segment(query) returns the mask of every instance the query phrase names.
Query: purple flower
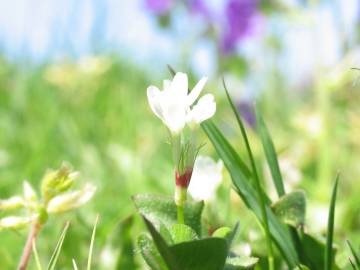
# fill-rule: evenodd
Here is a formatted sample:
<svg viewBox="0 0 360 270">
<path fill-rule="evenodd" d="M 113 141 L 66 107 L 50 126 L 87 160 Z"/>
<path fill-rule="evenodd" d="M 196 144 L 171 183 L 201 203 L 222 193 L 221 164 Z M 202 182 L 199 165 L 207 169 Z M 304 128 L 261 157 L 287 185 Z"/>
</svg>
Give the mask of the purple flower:
<svg viewBox="0 0 360 270">
<path fill-rule="evenodd" d="M 251 103 L 242 101 L 244 102 L 239 102 L 237 105 L 238 110 L 241 116 L 250 127 L 255 128 L 256 126 L 256 118 L 255 111 L 253 105 L 251 105 Z"/>
<path fill-rule="evenodd" d="M 208 19 L 210 19 L 211 15 L 211 13 L 208 6 L 205 4 L 204 0 L 190 0 L 189 3 L 190 10 L 192 13 L 201 15 Z"/>
<path fill-rule="evenodd" d="M 222 48 L 224 53 L 230 53 L 235 49 L 236 43 L 248 34 L 251 27 L 252 21 L 254 16 L 257 12 L 257 0 L 229 0 L 226 5 L 225 10 L 225 16 L 226 20 L 222 39 Z"/>
<path fill-rule="evenodd" d="M 151 12 L 157 15 L 164 15 L 168 13 L 173 5 L 173 0 L 144 0 L 146 8 Z"/>
</svg>

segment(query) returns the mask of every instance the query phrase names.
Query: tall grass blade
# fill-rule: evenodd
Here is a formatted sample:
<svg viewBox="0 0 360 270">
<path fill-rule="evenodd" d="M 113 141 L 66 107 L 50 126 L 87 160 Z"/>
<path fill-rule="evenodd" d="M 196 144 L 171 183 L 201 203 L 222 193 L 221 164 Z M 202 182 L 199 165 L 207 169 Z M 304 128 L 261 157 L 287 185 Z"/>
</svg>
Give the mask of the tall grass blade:
<svg viewBox="0 0 360 270">
<path fill-rule="evenodd" d="M 226 86 L 224 78 L 223 79 L 223 86 L 226 93 L 227 98 L 236 117 L 237 122 L 240 128 L 242 136 L 243 137 L 250 161 L 252 170 L 253 178 L 255 182 L 255 186 L 257 190 L 261 211 L 263 224 L 265 232 L 269 262 L 269 269 L 274 269 L 272 242 L 271 236 L 269 228 L 269 223 L 265 205 L 264 193 L 262 189 L 255 162 L 251 148 L 249 142 L 245 128 L 238 111 L 235 106 L 230 96 Z"/>
<path fill-rule="evenodd" d="M 99 220 L 99 215 L 97 215 L 96 218 L 92 234 L 91 241 L 89 249 L 89 252 L 87 266 L 87 270 L 89 270 L 91 269 L 91 265 L 93 250 L 95 238 L 97 225 Z"/>
<path fill-rule="evenodd" d="M 245 174 L 239 162 L 240 158 L 234 149 L 221 132 L 211 120 L 201 123 L 203 129 L 209 138 L 221 159 L 222 159 L 231 176 L 235 189 L 248 208 L 252 210 L 258 219 L 262 222 L 262 217 L 261 208 L 259 203 L 256 189 L 251 184 L 248 177 Z M 270 201 L 264 193 L 264 198 L 266 205 L 267 216 L 269 220 L 269 229 L 272 237 L 279 250 L 291 269 L 295 268 L 299 263 L 297 254 L 287 227 L 278 220 L 269 207 Z"/>
<path fill-rule="evenodd" d="M 72 259 L 73 268 L 74 270 L 78 270 L 78 269 L 75 259 Z"/>
<path fill-rule="evenodd" d="M 276 189 L 277 193 L 279 197 L 285 195 L 285 190 L 282 177 L 280 170 L 276 152 L 272 139 L 260 111 L 257 107 L 256 110 L 257 127 L 265 154 L 270 170 Z"/>
<path fill-rule="evenodd" d="M 333 252 L 332 248 L 333 244 L 334 224 L 335 212 L 336 197 L 338 184 L 339 177 L 339 173 L 336 178 L 335 183 L 333 189 L 330 205 L 329 209 L 328 222 L 327 237 L 325 253 L 325 270 L 330 270 L 332 269 L 333 259 Z"/>
<path fill-rule="evenodd" d="M 360 258 L 355 249 L 350 242 L 351 241 L 347 241 L 347 243 L 350 249 L 355 261 L 357 268 L 359 268 L 360 270 Z"/>
<path fill-rule="evenodd" d="M 32 247 L 35 261 L 37 269 L 40 270 L 42 270 L 42 268 L 39 257 L 38 252 L 36 246 L 36 241 L 34 240 L 32 244 Z"/>
<path fill-rule="evenodd" d="M 67 222 L 61 234 L 57 244 L 49 262 L 48 267 L 47 265 L 47 270 L 54 270 L 63 244 L 67 231 L 69 227 L 69 222 Z"/>
<path fill-rule="evenodd" d="M 357 270 L 357 269 L 351 259 L 350 257 L 349 259 L 350 264 L 352 268 L 352 269 Z"/>
</svg>

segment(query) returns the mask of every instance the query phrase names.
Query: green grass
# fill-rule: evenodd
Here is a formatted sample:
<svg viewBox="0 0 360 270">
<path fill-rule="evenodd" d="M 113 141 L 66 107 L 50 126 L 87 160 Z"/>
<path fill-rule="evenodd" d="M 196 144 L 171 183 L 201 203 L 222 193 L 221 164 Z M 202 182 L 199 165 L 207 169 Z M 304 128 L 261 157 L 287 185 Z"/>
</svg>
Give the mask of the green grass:
<svg viewBox="0 0 360 270">
<path fill-rule="evenodd" d="M 122 231 L 126 219 L 135 212 L 131 196 L 138 193 L 173 194 L 173 167 L 170 148 L 166 141 L 167 132 L 148 107 L 145 88 L 150 84 L 161 85 L 161 79 L 153 78 L 139 68 L 113 57 L 99 57 L 93 70 L 84 70 L 78 63 L 52 64 L 41 66 L 24 67 L 1 60 L 0 69 L 0 199 L 22 191 L 22 182 L 25 178 L 34 186 L 38 185 L 46 168 L 57 168 L 65 160 L 71 163 L 75 169 L 81 172 L 81 179 L 94 183 L 99 188 L 93 199 L 80 210 L 61 217 L 51 218 L 40 235 L 37 245 L 38 261 L 33 257 L 30 269 L 36 269 L 37 262 L 47 266 L 59 235 L 68 220 L 70 224 L 55 269 L 71 269 L 75 257 L 78 269 L 85 269 L 87 265 L 89 243 L 96 215 L 100 214 L 92 256 L 92 269 L 104 269 L 101 254 L 106 246 L 120 247 L 126 238 L 123 250 L 114 250 L 115 257 L 119 254 L 133 254 L 138 268 L 144 269 L 139 252 L 129 252 L 126 247 L 134 248 L 129 239 L 134 241 L 144 227 L 139 217 L 135 218 L 130 227 Z M 267 158 L 275 182 L 261 182 L 261 188 L 268 193 L 270 184 L 277 188 L 278 196 L 283 193 L 282 182 L 286 183 L 288 179 L 279 173 L 275 156 L 282 157 L 283 153 L 299 153 L 295 162 L 302 174 L 301 187 L 305 188 L 309 201 L 327 205 L 330 198 L 331 179 L 317 179 L 322 137 L 314 138 L 292 123 L 297 114 L 317 110 L 317 105 L 311 98 L 312 94 L 302 99 L 280 98 L 270 84 L 268 92 L 260 98 L 258 104 L 266 121 L 266 129 L 259 130 L 260 140 L 255 135 L 255 131 L 247 128 L 247 134 L 257 172 L 261 181 L 266 178 L 263 171 Z M 334 230 L 333 241 L 339 245 L 337 254 L 340 259 L 345 256 L 342 265 L 348 265 L 349 251 L 343 241 L 346 237 L 356 246 L 360 241 L 358 207 L 360 200 L 355 191 L 360 188 L 358 165 L 360 158 L 360 147 L 352 136 L 356 137 L 358 108 L 354 98 L 343 97 L 340 93 L 327 93 L 332 106 L 332 121 L 328 127 L 332 132 L 328 146 L 331 151 L 331 174 L 340 168 L 344 171 L 338 197 L 336 226 Z M 238 192 L 250 191 L 248 204 L 254 206 L 261 221 L 260 204 L 253 203 L 258 197 L 254 184 L 244 181 L 254 173 L 254 166 L 247 166 L 247 151 L 239 134 L 224 93 L 217 87 L 218 77 L 205 88 L 216 95 L 218 110 L 214 120 L 219 125 L 207 124 L 205 130 L 214 133 L 213 139 L 226 145 L 228 152 L 218 153 L 227 161 L 236 162 L 238 167 L 229 169 L 230 173 L 237 174 Z M 253 214 L 246 210 L 245 204 L 229 196 L 230 176 L 224 172 L 225 179 L 214 205 L 205 209 L 205 223 L 214 228 L 224 225 L 231 226 L 241 217 L 239 243 L 252 241 L 253 252 L 262 256 L 266 253 L 263 248 L 264 238 L 250 239 L 249 233 L 259 235 Z M 0 231 L 0 247 L 1 269 L 15 269 L 26 239 L 26 230 L 18 232 Z M 288 260 L 295 260 L 291 235 L 270 215 L 269 228 L 277 245 L 275 256 L 280 245 L 288 255 Z M 201 142 L 207 142 L 201 153 L 209 153 L 218 158 L 215 150 L 205 135 L 201 134 Z M 315 188 L 320 183 L 327 183 L 323 191 Z M 261 139 L 266 142 L 263 156 Z M 265 205 L 270 205 L 270 198 L 265 198 Z M 163 78 L 171 77 L 166 72 Z M 350 110 L 354 119 L 350 121 Z M 273 141 L 269 141 L 269 133 Z M 123 261 L 123 265 L 130 265 Z"/>
</svg>

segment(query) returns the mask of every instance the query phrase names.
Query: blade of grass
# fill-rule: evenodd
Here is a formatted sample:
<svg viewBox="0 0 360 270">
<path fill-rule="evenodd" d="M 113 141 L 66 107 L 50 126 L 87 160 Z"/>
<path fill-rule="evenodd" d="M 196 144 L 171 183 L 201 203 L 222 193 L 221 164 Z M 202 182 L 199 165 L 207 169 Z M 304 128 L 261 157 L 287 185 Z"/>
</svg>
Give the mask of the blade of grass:
<svg viewBox="0 0 360 270">
<path fill-rule="evenodd" d="M 99 220 L 99 215 L 97 215 L 96 218 L 92 234 L 91 241 L 89 249 L 89 252 L 87 266 L 87 270 L 89 270 L 91 269 L 91 265 L 93 250 L 95 238 L 97 225 Z"/>
<path fill-rule="evenodd" d="M 360 259 L 354 248 L 350 242 L 350 241 L 347 240 L 347 243 L 355 260 L 356 265 L 359 269 L 360 267 Z"/>
<path fill-rule="evenodd" d="M 78 270 L 78 269 L 75 259 L 72 259 L 73 268 L 74 270 Z"/>
<path fill-rule="evenodd" d="M 61 234 L 57 244 L 49 262 L 48 267 L 47 265 L 47 270 L 54 270 L 63 244 L 67 231 L 69 227 L 69 222 L 67 222 Z"/>
<path fill-rule="evenodd" d="M 351 259 L 350 257 L 349 259 L 350 264 L 352 267 L 352 269 L 357 270 L 357 269 Z"/>
<path fill-rule="evenodd" d="M 212 143 L 219 156 L 223 161 L 230 175 L 235 189 L 247 207 L 253 211 L 256 216 L 261 222 L 262 216 L 259 203 L 257 197 L 257 193 L 255 189 L 251 184 L 248 177 L 246 177 L 242 168 L 238 162 L 239 160 L 239 156 L 231 145 L 221 132 L 211 120 L 207 120 L 201 124 L 204 131 Z M 264 198 L 267 203 L 266 207 L 268 219 L 269 217 L 270 232 L 279 250 L 291 269 L 295 268 L 298 263 L 299 263 L 297 254 L 290 235 L 288 229 L 278 220 L 269 207 L 270 201 L 264 193 Z"/>
<path fill-rule="evenodd" d="M 335 183 L 333 189 L 330 205 L 329 209 L 328 222 L 327 239 L 326 243 L 325 256 L 325 270 L 330 270 L 332 269 L 333 259 L 333 252 L 332 248 L 333 244 L 334 224 L 335 212 L 336 197 L 338 184 L 339 177 L 339 173 L 336 178 Z"/>
<path fill-rule="evenodd" d="M 249 157 L 252 170 L 253 178 L 255 182 L 255 186 L 257 190 L 258 196 L 260 203 L 261 210 L 264 229 L 265 231 L 265 235 L 268 253 L 268 261 L 270 270 L 274 270 L 274 261 L 272 243 L 271 234 L 270 234 L 268 217 L 266 212 L 264 195 L 261 186 L 255 162 L 248 138 L 244 125 L 241 119 L 240 115 L 233 102 L 230 96 L 226 86 L 224 77 L 222 81 L 223 82 L 223 86 L 227 96 L 228 101 L 230 104 L 234 114 L 235 114 L 237 122 L 240 128 L 241 133 L 244 140 L 247 152 Z"/>
<path fill-rule="evenodd" d="M 42 270 L 42 268 L 39 257 L 36 246 L 36 242 L 34 240 L 32 244 L 32 245 L 34 257 L 37 269 L 40 270 Z"/>
<path fill-rule="evenodd" d="M 278 197 L 285 195 L 285 190 L 282 177 L 280 170 L 278 161 L 277 156 L 274 145 L 269 132 L 259 109 L 256 107 L 256 114 L 258 133 L 259 133 L 265 155 L 269 166 L 273 181 L 277 191 Z"/>
</svg>

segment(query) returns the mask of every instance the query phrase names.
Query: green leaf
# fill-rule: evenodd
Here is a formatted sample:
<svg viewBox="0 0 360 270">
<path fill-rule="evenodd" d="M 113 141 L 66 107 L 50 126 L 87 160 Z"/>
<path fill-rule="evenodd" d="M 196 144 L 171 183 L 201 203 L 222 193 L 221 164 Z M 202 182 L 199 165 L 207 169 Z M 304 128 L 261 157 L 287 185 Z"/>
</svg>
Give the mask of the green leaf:
<svg viewBox="0 0 360 270">
<path fill-rule="evenodd" d="M 323 270 L 325 266 L 324 260 L 325 252 L 325 241 L 324 239 L 315 237 L 306 233 L 302 236 L 301 244 L 302 242 L 303 252 L 303 264 L 307 265 L 311 270 Z M 333 253 L 335 254 L 336 250 L 333 246 Z"/>
<path fill-rule="evenodd" d="M 335 210 L 336 198 L 339 175 L 337 175 L 333 189 L 330 205 L 329 211 L 328 222 L 327 239 L 326 244 L 325 257 L 325 270 L 331 270 L 332 268 L 333 263 L 334 259 L 332 247 L 333 243 L 334 226 Z"/>
<path fill-rule="evenodd" d="M 262 221 L 262 216 L 256 190 L 254 188 L 250 183 L 250 179 L 246 175 L 242 168 L 242 166 L 239 162 L 240 158 L 236 152 L 230 144 L 225 138 L 221 132 L 211 120 L 202 123 L 202 127 L 211 141 L 230 174 L 236 190 L 248 208 L 252 210 L 259 220 Z M 291 268 L 294 268 L 299 263 L 297 254 L 295 248 L 288 230 L 276 217 L 269 207 L 270 200 L 265 196 L 267 216 L 269 220 L 269 227 L 271 235 L 279 250 Z"/>
<path fill-rule="evenodd" d="M 170 246 L 166 244 L 164 240 L 151 223 L 144 217 L 145 223 L 151 235 L 158 250 L 169 269 L 174 270 L 222 270 L 224 266 L 228 251 L 227 241 L 225 239 L 217 238 L 208 238 L 184 242 Z"/>
<path fill-rule="evenodd" d="M 232 232 L 231 228 L 227 227 L 220 227 L 222 228 L 218 228 L 212 235 L 212 237 L 225 238 L 229 237 L 230 236 Z"/>
<path fill-rule="evenodd" d="M 180 243 L 170 247 L 170 249 L 173 253 L 178 261 L 182 270 L 222 270 L 224 266 L 228 251 L 228 247 L 227 243 L 225 239 L 217 238 L 204 238 L 204 239 L 187 242 Z"/>
<path fill-rule="evenodd" d="M 138 239 L 137 243 L 140 249 L 142 255 L 145 261 L 151 269 L 156 270 L 168 270 L 168 268 L 166 264 L 159 253 L 152 239 L 150 239 L 147 235 L 143 234 L 138 237 Z M 129 269 L 127 268 L 122 268 L 125 269 Z"/>
<path fill-rule="evenodd" d="M 87 270 L 89 270 L 91 269 L 91 265 L 93 250 L 95 238 L 96 230 L 99 218 L 99 214 L 98 216 L 97 214 L 95 222 L 93 229 L 90 245 L 89 250 L 87 266 Z"/>
<path fill-rule="evenodd" d="M 67 231 L 69 227 L 69 222 L 67 222 L 61 234 L 57 244 L 49 262 L 48 267 L 47 265 L 47 270 L 54 270 L 60 253 L 62 247 Z"/>
<path fill-rule="evenodd" d="M 133 216 L 130 216 L 120 223 L 118 227 L 116 243 L 113 245 L 121 248 L 117 257 L 116 268 L 114 268 L 118 270 L 125 269 L 136 269 L 134 254 L 134 247 L 132 237 L 133 230 L 132 230 L 134 222 Z"/>
<path fill-rule="evenodd" d="M 294 191 L 283 196 L 276 202 L 272 204 L 272 208 L 276 216 L 280 218 L 284 223 L 297 227 L 304 225 L 305 221 L 306 205 L 306 200 L 305 193 L 299 189 L 298 191 Z"/>
<path fill-rule="evenodd" d="M 360 258 L 359 256 L 350 242 L 351 241 L 347 241 L 347 243 L 355 260 L 356 265 L 359 269 L 360 267 Z"/>
<path fill-rule="evenodd" d="M 262 144 L 265 154 L 275 186 L 279 197 L 285 195 L 285 190 L 282 177 L 280 170 L 278 161 L 277 156 L 274 145 L 269 132 L 261 114 L 259 110 L 257 109 L 256 117 L 257 119 L 257 124 L 258 132 L 260 136 Z"/>
<path fill-rule="evenodd" d="M 228 258 L 226 261 L 226 265 L 224 269 L 227 270 L 232 270 L 249 269 L 253 269 L 260 259 L 254 257 L 238 256 L 240 257 L 236 257 Z"/>
<path fill-rule="evenodd" d="M 175 244 L 182 242 L 190 241 L 198 239 L 198 237 L 194 230 L 192 230 L 189 226 L 182 224 L 173 224 L 169 229 L 170 235 L 171 233 L 172 242 Z"/>
<path fill-rule="evenodd" d="M 293 269 L 296 270 L 310 270 L 307 266 L 301 265 L 300 265 L 295 268 Z"/>
<path fill-rule="evenodd" d="M 149 220 L 159 229 L 161 223 L 167 227 L 169 227 L 174 224 L 177 224 L 177 211 L 175 203 L 173 198 L 169 197 L 153 195 L 145 194 L 140 194 L 133 197 L 135 205 L 139 212 Z M 204 202 L 186 202 L 184 209 L 185 220 L 185 224 L 191 227 L 195 231 L 197 235 L 201 235 L 201 216 L 204 206 Z"/>
<path fill-rule="evenodd" d="M 159 253 L 170 270 L 182 270 L 179 265 L 176 258 L 172 252 L 171 252 L 169 247 L 161 236 L 156 230 L 152 223 L 144 216 L 143 215 L 143 219 L 147 227 L 147 228 L 151 235 Z"/>
</svg>

